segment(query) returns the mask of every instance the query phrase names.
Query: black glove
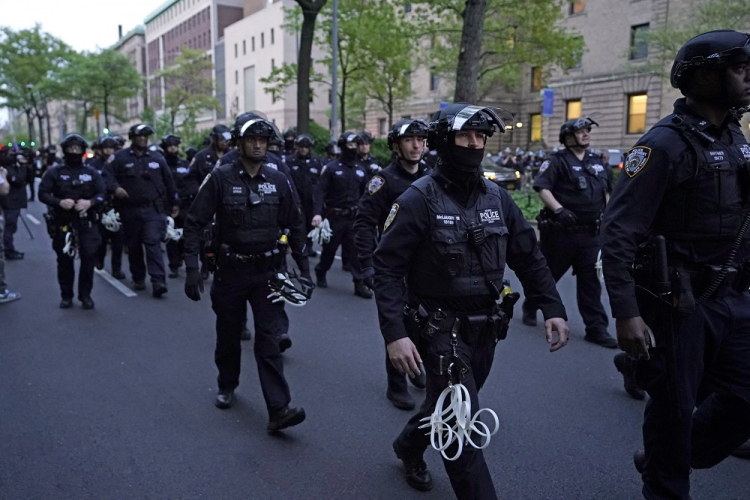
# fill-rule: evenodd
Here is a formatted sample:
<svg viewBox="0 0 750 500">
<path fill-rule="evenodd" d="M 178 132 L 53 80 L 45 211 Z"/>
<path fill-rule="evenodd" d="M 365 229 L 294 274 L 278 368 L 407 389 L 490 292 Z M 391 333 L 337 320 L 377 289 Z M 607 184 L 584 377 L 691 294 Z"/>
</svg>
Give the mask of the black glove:
<svg viewBox="0 0 750 500">
<path fill-rule="evenodd" d="M 185 284 L 185 293 L 192 301 L 199 301 L 201 297 L 200 293 L 204 292 L 203 280 L 199 269 L 189 268 L 187 270 L 187 274 Z"/>
<path fill-rule="evenodd" d="M 569 210 L 562 207 L 558 208 L 560 209 L 555 210 L 554 215 L 554 221 L 564 227 L 570 227 L 574 226 L 579 222 L 575 214 Z"/>
<path fill-rule="evenodd" d="M 368 267 L 362 270 L 363 276 L 362 283 L 370 289 L 374 289 L 374 270 L 372 267 Z"/>
</svg>

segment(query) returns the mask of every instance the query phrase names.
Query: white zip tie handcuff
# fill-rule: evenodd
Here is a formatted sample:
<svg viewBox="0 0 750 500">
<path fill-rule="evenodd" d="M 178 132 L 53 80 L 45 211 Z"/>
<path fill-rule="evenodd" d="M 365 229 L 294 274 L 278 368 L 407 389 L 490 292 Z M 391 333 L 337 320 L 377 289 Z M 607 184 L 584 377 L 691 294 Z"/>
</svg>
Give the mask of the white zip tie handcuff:
<svg viewBox="0 0 750 500">
<path fill-rule="evenodd" d="M 65 235 L 65 244 L 62 250 L 62 252 L 72 258 L 76 258 L 78 246 L 78 241 L 77 236 L 73 229 L 67 229 L 68 226 L 64 226 L 63 230 L 66 234 Z"/>
<path fill-rule="evenodd" d="M 328 219 L 324 219 L 320 225 L 308 233 L 307 237 L 311 239 L 319 244 L 327 243 L 331 240 L 332 232 Z"/>
<path fill-rule="evenodd" d="M 175 228 L 175 220 L 170 216 L 166 217 L 167 222 L 166 235 L 165 242 L 170 240 L 176 242 L 182 238 L 183 234 L 183 228 Z"/>
<path fill-rule="evenodd" d="M 486 448 L 490 444 L 491 436 L 497 433 L 499 429 L 499 419 L 496 413 L 488 408 L 478 410 L 471 418 L 471 403 L 468 389 L 460 382 L 460 378 L 468 368 L 459 369 L 458 375 L 459 383 L 453 385 L 453 371 L 455 364 L 452 360 L 447 369 L 449 380 L 448 387 L 442 391 L 436 403 L 434 412 L 428 417 L 422 418 L 419 422 L 426 422 L 418 428 L 429 428 L 430 439 L 432 447 L 440 453 L 447 461 L 454 461 L 460 457 L 465 443 L 479 450 Z M 457 342 L 457 328 L 455 324 L 452 334 L 451 345 L 453 350 L 452 359 L 459 360 L 461 364 L 465 365 L 456 352 Z M 494 430 L 490 431 L 489 427 L 478 418 L 484 412 L 488 413 L 494 421 Z M 459 445 L 456 454 L 450 458 L 445 450 L 455 442 Z M 470 436 L 473 432 L 481 438 L 480 444 L 475 443 Z M 449 405 L 444 408 L 447 399 Z"/>
<path fill-rule="evenodd" d="M 604 282 L 603 267 L 601 251 L 601 249 L 598 254 L 596 264 L 595 262 L 595 267 L 597 275 L 598 278 L 600 282 Z"/>
<path fill-rule="evenodd" d="M 111 209 L 107 212 L 101 215 L 101 221 L 105 228 L 106 229 L 111 232 L 118 232 L 121 227 L 120 214 L 113 209 Z"/>
</svg>

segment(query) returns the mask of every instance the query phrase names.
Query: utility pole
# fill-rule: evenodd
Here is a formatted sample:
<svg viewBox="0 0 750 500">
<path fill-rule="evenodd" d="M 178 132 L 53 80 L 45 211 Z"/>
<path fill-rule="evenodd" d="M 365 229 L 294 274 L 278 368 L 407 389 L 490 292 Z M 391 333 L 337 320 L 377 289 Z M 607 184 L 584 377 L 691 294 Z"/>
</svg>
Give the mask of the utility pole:
<svg viewBox="0 0 750 500">
<path fill-rule="evenodd" d="M 333 0 L 332 7 L 332 56 L 331 73 L 332 77 L 331 100 L 332 104 L 331 111 L 331 136 L 332 140 L 336 140 L 338 136 L 337 132 L 338 114 L 337 74 L 338 56 L 338 23 L 337 19 L 338 11 L 338 0 Z"/>
</svg>

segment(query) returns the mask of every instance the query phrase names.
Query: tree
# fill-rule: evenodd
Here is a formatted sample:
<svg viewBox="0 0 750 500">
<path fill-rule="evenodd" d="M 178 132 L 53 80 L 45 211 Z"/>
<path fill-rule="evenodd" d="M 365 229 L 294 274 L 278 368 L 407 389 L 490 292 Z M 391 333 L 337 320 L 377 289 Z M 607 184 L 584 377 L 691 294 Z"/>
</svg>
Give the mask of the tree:
<svg viewBox="0 0 750 500">
<path fill-rule="evenodd" d="M 81 134 L 87 134 L 87 119 L 92 113 L 95 96 L 93 81 L 98 68 L 91 54 L 71 53 L 66 65 L 53 72 L 50 77 L 44 84 L 47 91 L 50 95 L 63 100 L 75 101 L 79 106 L 77 117 L 81 119 L 77 129 Z"/>
<path fill-rule="evenodd" d="M 212 77 L 213 65 L 210 59 L 203 51 L 183 48 L 175 60 L 173 65 L 158 72 L 155 76 L 164 78 L 166 91 L 161 101 L 169 116 L 170 132 L 174 134 L 176 118 L 180 112 L 190 115 L 196 116 L 203 110 L 218 110 L 220 105 L 217 99 L 213 97 L 214 85 Z"/>
<path fill-rule="evenodd" d="M 309 108 L 310 96 L 310 74 L 312 67 L 312 48 L 314 40 L 316 18 L 328 0 L 295 0 L 302 12 L 302 22 L 300 32 L 300 42 L 297 67 L 297 128 L 299 133 L 308 133 L 310 116 Z"/>
<path fill-rule="evenodd" d="M 458 77 L 460 53 L 466 49 L 463 45 L 463 29 L 468 15 L 474 15 L 475 11 L 467 12 L 470 3 L 463 0 L 433 0 L 428 3 L 415 4 L 413 18 L 419 22 L 419 34 L 432 40 L 432 48 L 420 62 L 441 74 L 456 76 L 456 97 L 472 102 L 480 101 L 499 88 L 512 90 L 519 86 L 523 64 L 539 67 L 554 65 L 566 70 L 575 66 L 583 52 L 584 46 L 583 38 L 575 32 L 561 26 L 557 23 L 563 17 L 563 8 L 570 0 L 528 0 L 524 2 L 508 2 L 504 0 L 487 0 L 478 59 L 465 58 L 467 66 L 475 65 L 477 69 L 463 69 Z M 469 73 L 477 84 L 474 96 L 464 83 L 460 82 Z M 471 16 L 471 23 L 476 23 L 475 19 Z"/>
<path fill-rule="evenodd" d="M 105 127 L 110 128 L 109 117 L 116 114 L 124 109 L 124 99 L 135 97 L 140 89 L 142 84 L 140 73 L 134 68 L 128 58 L 114 50 L 105 50 L 92 56 L 94 68 L 93 78 L 90 82 L 94 94 L 94 103 L 100 107 L 104 114 Z"/>
<path fill-rule="evenodd" d="M 487 6 L 487 0 L 466 0 L 463 15 L 463 23 L 457 67 L 454 102 L 472 102 L 476 101 L 477 79 L 479 68 L 479 61 L 481 54 L 484 19 Z"/>
</svg>

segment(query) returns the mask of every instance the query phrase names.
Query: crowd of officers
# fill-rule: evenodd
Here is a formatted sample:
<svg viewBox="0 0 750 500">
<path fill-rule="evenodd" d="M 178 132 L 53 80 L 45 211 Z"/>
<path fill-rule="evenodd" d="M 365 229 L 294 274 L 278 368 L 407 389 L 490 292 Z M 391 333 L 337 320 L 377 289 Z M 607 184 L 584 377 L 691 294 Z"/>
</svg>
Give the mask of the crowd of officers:
<svg viewBox="0 0 750 500">
<path fill-rule="evenodd" d="M 130 147 L 116 137 L 104 137 L 94 146 L 95 156 L 84 162 L 87 141 L 73 133 L 60 143 L 63 156 L 50 162 L 39 186 L 38 199 L 49 206 L 48 226 L 57 257 L 62 309 L 73 307 L 74 255 L 81 257 L 77 295 L 84 309 L 90 309 L 94 267 L 102 268 L 110 241 L 112 276 L 122 280 L 122 249 L 127 248 L 132 288 L 143 291 L 148 274 L 154 298 L 167 294 L 167 275 L 175 279 L 186 264 L 185 294 L 199 301 L 210 272 L 214 273 L 210 293 L 217 329 L 215 360 L 219 373 L 216 407 L 231 408 L 240 379 L 241 340 L 247 337 L 247 303 L 252 309 L 256 334 L 254 352 L 271 432 L 304 422 L 304 408 L 292 406 L 281 354 L 291 343 L 283 299 L 306 301 L 315 287 L 324 288 L 339 245 L 358 297 L 375 298 L 386 351 L 387 397 L 398 409 L 415 408 L 406 383 L 426 389 L 424 402 L 392 444 L 411 487 L 430 490 L 433 482 L 422 456 L 430 442 L 420 424 L 433 413 L 439 394 L 452 381 L 466 386 L 473 409 L 479 408 L 478 394 L 489 374 L 497 342 L 505 337 L 513 307 L 504 277 L 506 263 L 524 286 L 523 323 L 534 326 L 541 310 L 551 352 L 566 346 L 569 334 L 566 312 L 555 284 L 571 267 L 577 279 L 577 301 L 588 342 L 626 351 L 614 357 L 628 393 L 638 400 L 650 395 L 644 419 L 644 449 L 634 457 L 646 499 L 689 498 L 689 470 L 714 466 L 731 453 L 745 454 L 750 433 L 750 259 L 746 231 L 750 217 L 750 148 L 738 126 L 737 109 L 750 104 L 750 36 L 729 30 L 703 34 L 684 44 L 673 65 L 672 82 L 686 97 L 627 154 L 623 179 L 614 190 L 606 161 L 589 148 L 593 119 L 586 117 L 563 123 L 559 138 L 562 148 L 548 156 L 528 156 L 528 167 L 539 161 L 534 186 L 545 206 L 538 219 L 541 242 L 507 192 L 482 176 L 486 139 L 505 128 L 501 110 L 458 103 L 440 109 L 429 123 L 408 118 L 395 123 L 386 138 L 393 160 L 384 169 L 370 153 L 371 134 L 346 132 L 326 147 L 327 159 L 314 158 L 312 137 L 289 130 L 282 135 L 261 112 L 240 114 L 232 128 L 220 125 L 213 128 L 208 146 L 182 160 L 179 137 L 169 134 L 150 146 L 151 127 L 140 124 L 129 129 Z M 481 450 L 467 445 L 456 461 L 443 461 L 458 499 L 496 499 L 495 489 Z M 25 204 L 31 159 L 23 149 L 0 175 L 5 221 L 5 259 L 24 258 L 8 239 Z M 595 264 L 601 247 L 618 340 L 610 335 Z M 313 283 L 308 258 L 316 255 L 308 233 L 327 224 L 333 233 L 323 244 Z M 0 302 L 10 300 L 0 259 Z M 167 266 L 162 252 L 169 228 L 185 232 L 167 243 Z M 509 152 L 497 161 L 517 165 Z"/>
</svg>

